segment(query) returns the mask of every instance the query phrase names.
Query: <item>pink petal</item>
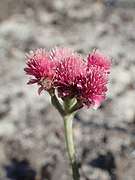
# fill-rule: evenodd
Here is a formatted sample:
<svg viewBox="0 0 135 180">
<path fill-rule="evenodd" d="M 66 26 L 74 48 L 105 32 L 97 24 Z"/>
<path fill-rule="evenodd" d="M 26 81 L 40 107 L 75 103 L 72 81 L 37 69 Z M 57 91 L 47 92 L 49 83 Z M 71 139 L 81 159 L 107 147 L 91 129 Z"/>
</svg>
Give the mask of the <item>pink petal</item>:
<svg viewBox="0 0 135 180">
<path fill-rule="evenodd" d="M 96 109 L 101 106 L 101 103 L 105 100 L 106 96 L 104 95 L 100 95 L 98 96 L 99 95 L 95 96 L 92 100 L 92 105 L 93 109 Z"/>
</svg>

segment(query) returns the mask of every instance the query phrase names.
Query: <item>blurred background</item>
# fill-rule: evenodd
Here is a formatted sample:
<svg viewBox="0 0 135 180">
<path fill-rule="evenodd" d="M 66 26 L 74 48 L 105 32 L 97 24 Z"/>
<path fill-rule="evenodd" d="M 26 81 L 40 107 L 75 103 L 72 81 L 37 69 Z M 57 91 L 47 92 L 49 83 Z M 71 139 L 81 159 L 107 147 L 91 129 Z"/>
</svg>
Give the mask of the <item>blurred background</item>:
<svg viewBox="0 0 135 180">
<path fill-rule="evenodd" d="M 68 180 L 72 179 L 67 154 L 62 120 L 56 109 L 52 107 L 48 93 L 43 93 L 40 97 L 37 93 L 38 86 L 26 86 L 29 77 L 25 75 L 23 69 L 25 66 L 25 54 L 30 50 L 35 50 L 40 47 L 49 49 L 57 45 L 69 46 L 79 53 L 88 54 L 94 48 L 98 48 L 104 53 L 112 58 L 112 67 L 108 94 L 108 98 L 98 110 L 88 109 L 83 109 L 78 112 L 74 120 L 74 137 L 75 145 L 81 176 L 81 180 L 135 180 L 135 80 L 135 0 L 38 0 L 0 0 L 0 180 Z"/>
</svg>

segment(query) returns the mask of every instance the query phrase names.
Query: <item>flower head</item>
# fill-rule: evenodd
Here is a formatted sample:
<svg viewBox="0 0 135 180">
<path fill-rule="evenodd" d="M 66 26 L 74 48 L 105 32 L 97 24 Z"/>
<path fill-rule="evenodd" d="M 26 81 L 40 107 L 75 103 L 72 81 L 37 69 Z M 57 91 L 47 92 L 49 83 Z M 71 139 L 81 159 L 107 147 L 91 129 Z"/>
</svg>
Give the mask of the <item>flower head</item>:
<svg viewBox="0 0 135 180">
<path fill-rule="evenodd" d="M 32 84 L 37 83 L 39 86 L 39 95 L 43 89 L 47 88 L 47 89 L 51 87 L 51 84 L 53 76 L 55 72 L 55 62 L 51 60 L 49 56 L 49 52 L 46 51 L 42 49 L 37 49 L 36 52 L 30 51 L 29 55 L 28 53 L 27 56 L 27 65 L 29 66 L 24 69 L 27 74 L 34 76 L 34 77 L 29 80 L 28 84 Z"/>
<path fill-rule="evenodd" d="M 96 109 L 101 105 L 102 101 L 105 101 L 107 88 L 106 86 L 108 82 L 108 76 L 110 72 L 110 59 L 102 54 L 99 50 L 94 50 L 91 56 L 89 54 L 86 61 L 87 63 L 87 70 L 82 82 L 83 82 L 82 87 L 80 90 L 80 98 L 86 106 L 87 107 L 89 107 L 91 105 Z"/>
<path fill-rule="evenodd" d="M 55 74 L 53 81 L 53 87 L 57 89 L 58 91 L 58 96 L 63 98 L 64 97 L 73 98 L 73 97 L 78 95 L 78 90 L 77 86 L 79 86 L 79 80 L 81 80 L 81 77 L 83 73 L 84 73 L 86 69 L 86 65 L 85 65 L 83 60 L 79 54 L 73 52 L 72 50 L 65 48 L 59 47 L 61 48 L 56 48 L 53 54 L 52 58 L 56 60 L 57 62 L 57 66 Z"/>
<path fill-rule="evenodd" d="M 29 80 L 28 84 L 38 83 L 39 87 L 39 94 L 43 89 L 47 90 L 52 89 L 54 93 L 57 89 L 58 96 L 64 100 L 67 99 L 76 98 L 80 103 L 80 101 L 87 107 L 93 106 L 96 110 L 106 98 L 107 85 L 108 81 L 108 76 L 110 72 L 110 59 L 102 54 L 99 50 L 94 50 L 91 55 L 89 54 L 86 59 L 83 59 L 80 54 L 76 53 L 68 48 L 60 47 L 56 47 L 49 52 L 39 48 L 36 52 L 30 52 L 27 56 L 27 63 L 28 67 L 24 69 L 26 73 L 34 77 Z"/>
</svg>

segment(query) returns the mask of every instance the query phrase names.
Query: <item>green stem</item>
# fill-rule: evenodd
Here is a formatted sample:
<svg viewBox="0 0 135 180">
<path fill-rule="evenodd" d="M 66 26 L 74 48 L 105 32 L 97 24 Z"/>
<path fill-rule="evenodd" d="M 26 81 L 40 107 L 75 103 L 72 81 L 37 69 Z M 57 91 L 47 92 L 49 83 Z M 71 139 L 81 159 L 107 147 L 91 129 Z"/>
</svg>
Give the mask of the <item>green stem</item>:
<svg viewBox="0 0 135 180">
<path fill-rule="evenodd" d="M 74 114 L 69 114 L 67 115 L 66 115 L 63 117 L 64 121 L 64 125 L 66 140 L 67 148 L 70 161 L 72 167 L 73 177 L 74 180 L 79 180 L 79 173 L 77 164 L 75 154 L 73 139 L 72 127 L 73 115 Z"/>
<path fill-rule="evenodd" d="M 63 118 L 64 122 L 64 127 L 66 139 L 67 148 L 70 161 L 72 167 L 73 177 L 74 180 L 79 180 L 79 173 L 77 164 L 75 154 L 73 139 L 72 127 L 72 123 L 74 115 L 74 109 L 77 110 L 75 109 L 77 108 L 71 108 L 75 106 L 76 107 L 75 102 L 73 99 L 65 101 L 64 102 L 64 107 L 62 106 L 57 97 L 54 93 L 53 91 L 53 93 L 49 92 L 50 96 L 51 94 L 51 99 L 52 103 L 59 112 Z M 72 112 L 70 112 L 70 108 L 71 110 L 72 109 Z"/>
</svg>

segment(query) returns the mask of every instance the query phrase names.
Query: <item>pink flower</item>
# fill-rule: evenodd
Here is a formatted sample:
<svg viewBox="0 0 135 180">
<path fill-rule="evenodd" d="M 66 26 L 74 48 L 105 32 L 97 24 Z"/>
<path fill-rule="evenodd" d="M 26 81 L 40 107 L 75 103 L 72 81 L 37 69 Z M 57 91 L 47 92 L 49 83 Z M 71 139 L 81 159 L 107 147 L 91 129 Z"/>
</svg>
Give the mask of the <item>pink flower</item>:
<svg viewBox="0 0 135 180">
<path fill-rule="evenodd" d="M 89 54 L 86 61 L 88 67 L 85 76 L 83 77 L 83 81 L 82 88 L 80 88 L 80 97 L 79 97 L 83 102 L 86 107 L 90 107 L 92 104 L 93 108 L 97 109 L 105 99 L 106 98 L 106 94 L 107 88 L 106 86 L 108 82 L 108 76 L 110 72 L 110 59 L 102 54 L 101 54 L 99 50 L 94 50 L 91 56 Z"/>
<path fill-rule="evenodd" d="M 64 100 L 66 99 L 70 99 L 74 97 L 78 100 L 82 102 L 87 108 L 91 106 L 95 109 L 99 107 L 106 97 L 107 85 L 108 81 L 108 77 L 110 73 L 110 68 L 111 60 L 107 57 L 102 54 L 99 50 L 94 50 L 91 55 L 89 54 L 86 59 L 83 59 L 80 54 L 75 53 L 71 49 L 62 47 L 56 47 L 49 52 L 39 49 L 35 52 L 30 52 L 27 56 L 27 63 L 28 67 L 24 69 L 27 74 L 34 76 L 27 84 L 32 84 L 37 83 L 39 86 L 39 94 L 43 89 L 47 90 L 52 89 L 54 93 L 56 88 L 58 96 Z"/>
<path fill-rule="evenodd" d="M 57 48 L 53 51 L 52 58 L 53 60 L 57 61 L 57 66 L 55 74 L 53 81 L 53 87 L 58 90 L 58 96 L 62 98 L 65 97 L 72 98 L 78 96 L 78 88 L 81 78 L 82 74 L 86 71 L 86 65 L 85 65 L 83 60 L 79 54 L 73 52 L 72 50 L 65 48 L 59 47 L 61 48 Z"/>
<path fill-rule="evenodd" d="M 24 69 L 27 74 L 30 75 L 35 76 L 29 80 L 28 84 L 32 84 L 37 83 L 39 86 L 39 95 L 43 89 L 47 89 L 51 88 L 51 84 L 53 76 L 55 72 L 55 62 L 50 59 L 49 52 L 46 51 L 42 49 L 37 49 L 36 52 L 30 51 L 29 55 L 28 53 L 27 56 L 27 65 L 29 66 Z"/>
</svg>

